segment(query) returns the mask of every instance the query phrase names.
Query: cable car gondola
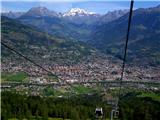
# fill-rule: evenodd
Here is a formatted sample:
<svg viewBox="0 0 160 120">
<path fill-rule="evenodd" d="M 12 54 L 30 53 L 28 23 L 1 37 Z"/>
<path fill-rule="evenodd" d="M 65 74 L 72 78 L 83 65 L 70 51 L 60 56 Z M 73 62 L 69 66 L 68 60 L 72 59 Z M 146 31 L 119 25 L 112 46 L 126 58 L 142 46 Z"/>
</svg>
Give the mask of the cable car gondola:
<svg viewBox="0 0 160 120">
<path fill-rule="evenodd" d="M 103 117 L 103 109 L 101 108 L 96 108 L 95 111 L 95 118 L 98 119 L 102 119 Z"/>
<path fill-rule="evenodd" d="M 119 110 L 115 109 L 117 110 L 114 110 L 113 114 L 113 118 L 116 119 L 120 118 L 119 117 Z"/>
<path fill-rule="evenodd" d="M 111 112 L 111 116 L 110 120 L 117 119 L 119 118 L 119 112 L 118 108 L 113 108 Z"/>
</svg>

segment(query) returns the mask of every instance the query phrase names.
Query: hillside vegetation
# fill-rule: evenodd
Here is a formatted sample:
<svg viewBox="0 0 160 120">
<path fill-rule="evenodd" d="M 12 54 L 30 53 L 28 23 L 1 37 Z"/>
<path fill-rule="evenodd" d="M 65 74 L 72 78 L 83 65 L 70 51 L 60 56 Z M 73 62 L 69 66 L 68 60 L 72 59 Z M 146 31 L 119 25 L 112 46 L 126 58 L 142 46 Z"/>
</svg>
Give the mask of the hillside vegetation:
<svg viewBox="0 0 160 120">
<path fill-rule="evenodd" d="M 107 103 L 102 102 L 101 97 L 98 95 L 94 95 L 90 96 L 84 95 L 75 96 L 68 98 L 52 98 L 46 97 L 48 98 L 43 98 L 36 96 L 31 96 L 19 95 L 14 93 L 8 92 L 2 92 L 2 118 L 3 120 L 7 120 L 10 118 L 16 118 L 21 119 L 25 118 L 29 120 L 29 119 L 33 119 L 38 120 L 36 119 L 50 120 L 51 118 L 55 118 L 55 120 L 59 118 L 65 119 L 80 120 L 95 119 L 94 112 L 95 108 L 99 106 L 103 107 L 104 114 L 104 118 L 109 118 L 111 109 L 111 107 L 106 104 Z M 121 100 L 120 105 L 120 120 L 157 120 L 160 116 L 160 102 L 155 100 L 148 96 L 140 97 L 136 96 L 139 94 L 131 92 L 133 93 L 131 93 L 126 94 Z"/>
<path fill-rule="evenodd" d="M 160 25 L 159 27 L 160 21 L 160 8 L 158 5 L 157 7 L 142 9 L 138 9 L 133 11 L 133 14 L 131 23 L 131 27 L 128 46 L 128 51 L 127 58 L 129 63 L 135 63 L 139 65 L 152 65 L 157 66 L 155 65 L 160 65 L 160 48 Z M 126 37 L 128 24 L 129 13 L 128 13 L 123 16 L 115 20 L 105 24 L 99 26 L 98 25 L 94 31 L 93 29 L 93 35 L 89 41 L 88 42 L 89 44 L 94 46 L 98 49 L 107 54 L 111 54 L 117 57 L 118 58 L 122 59 L 123 56 Z"/>
<path fill-rule="evenodd" d="M 33 26 L 28 26 L 21 24 L 21 22 L 7 18 L 2 16 L 2 42 L 3 42 L 17 50 L 23 54 L 37 61 L 37 62 L 44 61 L 47 63 L 50 61 L 61 63 L 61 64 L 69 62 L 77 62 L 81 60 L 83 58 L 95 52 L 96 52 L 96 50 L 88 46 L 83 43 L 69 40 L 67 40 L 55 37 L 41 31 L 36 28 L 31 27 Z M 16 58 L 17 56 L 12 53 L 7 49 L 2 46 L 2 60 L 7 58 L 12 57 Z"/>
</svg>

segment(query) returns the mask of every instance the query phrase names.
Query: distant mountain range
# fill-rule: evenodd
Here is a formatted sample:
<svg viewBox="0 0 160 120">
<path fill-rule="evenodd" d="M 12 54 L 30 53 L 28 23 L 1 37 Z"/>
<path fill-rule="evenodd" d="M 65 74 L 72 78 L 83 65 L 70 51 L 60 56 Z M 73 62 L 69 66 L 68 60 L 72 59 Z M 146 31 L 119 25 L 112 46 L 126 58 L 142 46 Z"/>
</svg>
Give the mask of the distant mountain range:
<svg viewBox="0 0 160 120">
<path fill-rule="evenodd" d="M 110 11 L 104 15 L 102 16 L 101 17 L 101 21 L 103 24 L 109 22 L 110 22 L 119 18 L 129 12 L 130 11 L 126 9 L 124 10 L 120 10 Z"/>
<path fill-rule="evenodd" d="M 126 13 L 126 10 L 119 10 L 122 12 L 116 11 L 110 12 L 109 14 L 103 15 L 98 14 L 91 12 L 78 8 L 73 8 L 70 10 L 64 13 L 60 13 L 52 11 L 44 7 L 34 7 L 22 14 L 12 12 L 8 13 L 2 13 L 3 16 L 6 16 L 10 18 L 15 18 L 19 20 L 25 24 L 32 25 L 37 27 L 44 31 L 59 37 L 75 40 L 82 41 L 86 41 L 89 39 L 91 31 L 92 31 L 93 27 L 95 27 L 95 24 L 107 23 L 108 22 L 116 19 Z"/>
<path fill-rule="evenodd" d="M 64 17 L 82 17 L 91 16 L 89 17 L 93 16 L 102 18 L 103 17 L 107 17 L 105 18 L 106 20 L 108 16 L 110 20 L 112 16 L 114 19 L 120 17 L 126 13 L 127 12 L 129 11 L 127 10 L 117 10 L 109 12 L 104 15 L 100 15 L 100 14 L 94 12 L 90 12 L 83 9 L 77 8 L 72 8 L 68 11 L 64 13 L 57 12 L 53 11 L 50 10 L 45 7 L 34 7 L 30 9 L 26 12 L 13 12 L 11 11 L 3 12 L 2 15 L 10 18 L 19 18 L 19 17 L 24 15 L 27 16 L 38 16 L 36 17 L 40 16 L 39 17 L 45 16 L 49 16 Z M 11 14 L 13 15 L 10 15 Z"/>
<path fill-rule="evenodd" d="M 7 11 L 9 12 L 5 12 L 1 13 L 2 16 L 6 16 L 6 17 L 14 19 L 18 18 L 24 14 L 26 13 L 22 12 L 17 12 Z"/>
<path fill-rule="evenodd" d="M 83 41 L 85 41 L 86 38 L 89 39 L 85 36 L 90 36 L 90 33 L 93 28 L 94 24 L 96 24 L 102 18 L 107 19 L 107 17 L 110 19 L 107 21 L 106 19 L 106 22 L 111 21 L 111 19 L 113 19 L 113 20 L 123 15 L 123 11 L 121 9 L 120 11 L 122 12 L 117 11 L 109 12 L 109 14 L 103 15 L 98 14 L 91 12 L 89 12 L 83 9 L 77 8 L 73 8 L 70 10 L 64 13 L 60 13 L 53 11 L 50 10 L 45 7 L 34 7 L 25 12 L 10 12 L 12 11 L 2 13 L 1 15 L 10 18 L 18 20 L 27 25 L 37 26 L 35 27 L 40 28 L 41 31 L 47 32 L 54 35 L 58 36 L 58 37 Z M 124 10 L 124 15 L 126 12 L 126 10 Z M 110 14 L 111 16 L 110 18 L 109 16 Z M 111 18 L 112 17 L 113 15 L 113 18 Z"/>
<path fill-rule="evenodd" d="M 120 10 L 109 12 L 105 15 L 101 15 L 77 8 L 73 8 L 65 13 L 60 13 L 49 10 L 44 7 L 35 7 L 24 13 L 19 14 L 15 13 L 10 14 L 4 13 L 1 15 L 16 19 L 15 21 L 21 21 L 24 25 L 29 26 L 33 26 L 37 28 L 41 31 L 54 36 L 54 37 L 59 38 L 65 40 L 74 41 L 82 41 L 106 54 L 109 54 L 121 59 L 123 55 L 127 29 L 128 21 L 128 17 L 129 15 L 128 10 Z M 156 7 L 142 9 L 142 8 L 134 10 L 132 20 L 131 31 L 129 41 L 128 54 L 127 58 L 130 63 L 142 64 L 153 65 L 160 65 L 160 9 L 160 5 Z"/>
</svg>

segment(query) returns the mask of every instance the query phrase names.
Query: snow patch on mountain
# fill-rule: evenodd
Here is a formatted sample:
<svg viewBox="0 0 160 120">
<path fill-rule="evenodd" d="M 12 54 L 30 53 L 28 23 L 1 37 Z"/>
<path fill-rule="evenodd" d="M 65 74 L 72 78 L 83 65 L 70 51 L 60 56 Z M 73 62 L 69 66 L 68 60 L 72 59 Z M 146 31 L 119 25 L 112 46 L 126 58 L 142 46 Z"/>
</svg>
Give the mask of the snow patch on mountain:
<svg viewBox="0 0 160 120">
<path fill-rule="evenodd" d="M 73 8 L 67 12 L 63 14 L 63 17 L 65 17 L 69 16 L 67 17 L 72 16 L 86 16 L 87 15 L 88 16 L 97 14 L 93 12 L 89 12 L 83 9 L 77 8 Z"/>
</svg>

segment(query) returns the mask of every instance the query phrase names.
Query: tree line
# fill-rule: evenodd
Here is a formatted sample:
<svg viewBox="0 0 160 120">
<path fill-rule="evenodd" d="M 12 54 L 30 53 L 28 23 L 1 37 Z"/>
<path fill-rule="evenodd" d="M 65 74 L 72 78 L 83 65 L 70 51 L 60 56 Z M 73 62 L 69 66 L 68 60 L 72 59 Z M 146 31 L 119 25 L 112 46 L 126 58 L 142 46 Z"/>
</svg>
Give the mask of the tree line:
<svg viewBox="0 0 160 120">
<path fill-rule="evenodd" d="M 30 96 L 22 95 L 11 92 L 2 92 L 1 95 L 1 119 L 3 120 L 7 120 L 10 118 L 16 118 L 21 120 L 25 118 L 26 119 L 30 120 L 34 118 L 35 119 L 47 120 L 49 118 L 58 118 L 76 120 L 95 120 L 95 108 L 98 107 L 102 107 L 103 109 L 104 114 L 104 118 L 109 118 L 110 116 L 111 106 L 107 105 L 106 102 L 102 101 L 102 97 L 96 94 L 94 95 L 86 95 L 74 96 L 66 98 L 43 97 L 37 96 Z M 159 120 L 160 116 L 160 101 L 155 101 L 152 99 L 148 97 L 137 97 L 137 94 L 133 93 L 129 93 L 123 97 L 120 101 L 120 109 L 119 107 L 120 112 L 119 119 L 122 120 Z"/>
</svg>

